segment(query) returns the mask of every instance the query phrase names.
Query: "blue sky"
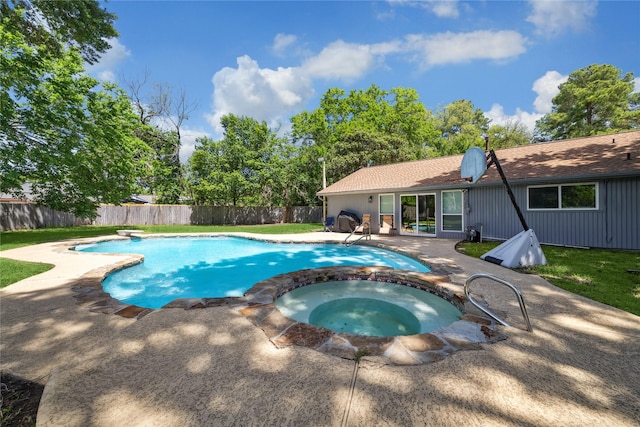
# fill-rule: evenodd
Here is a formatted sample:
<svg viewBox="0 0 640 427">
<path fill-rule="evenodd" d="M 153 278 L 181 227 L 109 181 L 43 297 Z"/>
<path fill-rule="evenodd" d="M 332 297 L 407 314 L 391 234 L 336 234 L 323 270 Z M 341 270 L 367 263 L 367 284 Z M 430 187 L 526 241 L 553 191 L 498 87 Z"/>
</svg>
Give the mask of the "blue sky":
<svg viewBox="0 0 640 427">
<path fill-rule="evenodd" d="M 365 89 L 374 84 L 386 90 L 396 87 L 414 88 L 427 108 L 434 111 L 456 100 L 469 99 L 497 124 L 517 119 L 532 129 L 536 120 L 549 111 L 558 86 L 571 72 L 594 63 L 613 65 L 636 76 L 636 88 L 640 89 L 640 2 L 596 0 L 564 1 L 312 1 L 109 1 L 103 5 L 118 16 L 115 25 L 121 36 L 111 41 L 112 49 L 88 72 L 107 81 L 142 80 L 147 72 L 149 81 L 167 84 L 176 91 L 184 90 L 189 100 L 199 105 L 183 126 L 182 161 L 191 155 L 196 137 L 205 135 L 218 140 L 222 136 L 218 118 L 229 113 L 253 117 L 285 132 L 289 127 L 289 117 L 303 110 L 318 108 L 320 98 L 328 88 Z"/>
</svg>

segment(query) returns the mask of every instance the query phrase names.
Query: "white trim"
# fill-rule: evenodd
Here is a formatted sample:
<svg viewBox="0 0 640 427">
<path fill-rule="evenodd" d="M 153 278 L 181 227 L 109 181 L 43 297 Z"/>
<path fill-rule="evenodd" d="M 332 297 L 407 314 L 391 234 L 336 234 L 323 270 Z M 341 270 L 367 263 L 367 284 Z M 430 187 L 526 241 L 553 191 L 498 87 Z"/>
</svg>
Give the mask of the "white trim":
<svg viewBox="0 0 640 427">
<path fill-rule="evenodd" d="M 551 184 L 532 185 L 528 186 L 526 190 L 527 208 L 528 211 L 542 212 L 547 211 L 547 212 L 568 211 L 594 211 L 599 210 L 599 186 L 598 182 L 575 182 L 573 183 Z M 562 187 L 577 186 L 588 186 L 590 185 L 594 186 L 595 190 L 595 207 L 569 208 L 562 208 Z M 554 208 L 532 208 L 530 205 L 530 188 L 552 188 L 554 187 L 557 189 L 558 203 L 558 207 Z"/>
<path fill-rule="evenodd" d="M 465 228 L 465 217 L 464 213 L 465 199 L 465 190 L 442 190 L 441 193 L 441 198 L 440 219 L 441 217 L 440 226 L 440 232 L 452 232 L 456 233 L 460 232 L 464 232 Z M 443 229 L 444 223 L 444 216 L 446 215 L 457 216 L 458 214 L 454 214 L 444 213 L 444 193 L 454 193 L 457 192 L 461 193 L 461 202 L 460 213 L 459 215 L 461 219 L 461 230 L 447 230 Z"/>
<path fill-rule="evenodd" d="M 400 225 L 396 227 L 398 228 L 401 235 L 414 236 L 432 237 L 436 237 L 437 233 L 436 231 L 438 226 L 437 221 L 438 216 L 437 207 L 437 192 L 420 192 L 418 193 L 398 193 L 400 201 Z M 434 202 L 434 220 L 436 220 L 436 227 L 434 227 L 433 233 L 421 232 L 420 233 L 419 229 L 414 232 L 403 232 L 404 228 L 402 226 L 403 219 L 402 214 L 402 196 L 411 196 L 416 198 L 416 199 L 420 196 L 433 196 Z M 420 224 L 419 223 L 418 200 L 416 200 L 416 219 L 415 217 L 416 224 Z"/>
<path fill-rule="evenodd" d="M 395 193 L 379 193 L 378 196 L 378 215 L 377 219 L 378 223 L 378 226 L 381 230 L 382 226 L 382 223 L 380 219 L 382 215 L 393 215 L 393 225 L 395 229 L 398 229 L 396 210 L 396 200 Z M 382 213 L 381 210 L 381 202 L 380 198 L 383 196 L 391 196 L 392 200 L 392 210 L 389 214 L 388 212 Z"/>
</svg>

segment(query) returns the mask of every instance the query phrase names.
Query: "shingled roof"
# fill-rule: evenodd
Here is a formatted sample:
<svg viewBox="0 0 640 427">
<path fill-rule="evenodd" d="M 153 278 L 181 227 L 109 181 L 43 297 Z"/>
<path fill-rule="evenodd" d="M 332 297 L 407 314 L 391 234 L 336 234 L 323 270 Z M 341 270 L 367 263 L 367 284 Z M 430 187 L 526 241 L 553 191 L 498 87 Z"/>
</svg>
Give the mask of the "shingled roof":
<svg viewBox="0 0 640 427">
<path fill-rule="evenodd" d="M 579 179 L 584 180 L 611 177 L 640 176 L 640 130 L 621 133 L 533 144 L 494 151 L 506 175 L 510 182 L 527 181 L 534 183 L 549 180 Z M 362 168 L 319 192 L 318 195 L 331 195 L 349 193 L 400 191 L 436 188 L 459 187 L 468 184 L 460 177 L 461 154 L 431 159 Z M 495 167 L 490 167 L 487 172 L 475 185 L 494 185 L 502 181 Z"/>
</svg>

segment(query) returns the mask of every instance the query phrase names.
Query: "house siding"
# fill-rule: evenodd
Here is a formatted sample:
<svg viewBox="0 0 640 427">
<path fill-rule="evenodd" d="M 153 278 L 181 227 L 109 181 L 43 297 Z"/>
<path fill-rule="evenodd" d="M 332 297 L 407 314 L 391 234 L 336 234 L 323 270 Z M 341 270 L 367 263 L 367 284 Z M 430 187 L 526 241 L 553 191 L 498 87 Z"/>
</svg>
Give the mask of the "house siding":
<svg viewBox="0 0 640 427">
<path fill-rule="evenodd" d="M 349 211 L 355 213 L 360 217 L 364 214 L 371 214 L 371 229 L 372 233 L 379 233 L 379 222 L 377 218 L 379 211 L 379 205 L 378 194 L 373 194 L 364 194 L 337 196 L 329 197 L 327 201 L 327 217 L 332 217 L 337 218 L 338 214 L 343 210 Z M 370 195 L 372 196 L 372 203 L 368 201 Z"/>
<path fill-rule="evenodd" d="M 538 240 L 542 243 L 573 246 L 640 250 L 639 214 L 640 210 L 640 178 L 631 178 L 602 181 L 598 181 L 599 191 L 599 206 L 597 210 L 573 210 L 539 211 L 527 209 L 527 185 L 512 186 L 513 193 L 529 227 L 535 231 Z M 482 225 L 483 238 L 508 239 L 523 229 L 504 187 L 472 187 L 468 193 L 468 225 Z"/>
<path fill-rule="evenodd" d="M 527 209 L 527 185 L 512 185 L 512 191 L 528 226 L 534 230 L 540 242 L 546 244 L 613 249 L 640 250 L 640 176 L 631 178 L 603 180 L 588 180 L 598 184 L 598 210 L 556 210 L 540 211 Z M 464 232 L 444 232 L 440 229 L 441 219 L 441 190 L 412 190 L 395 192 L 395 204 L 396 228 L 400 224 L 400 194 L 435 194 L 439 225 L 435 238 L 466 239 L 466 227 L 473 226 L 482 231 L 482 239 L 507 240 L 524 229 L 503 185 L 487 186 L 471 186 L 466 188 L 464 195 Z M 372 203 L 367 202 L 370 194 L 338 195 L 328 197 L 328 216 L 336 216 L 343 209 L 359 214 L 370 213 L 372 218 L 372 232 L 376 234 L 379 230 L 378 218 L 378 194 L 372 193 Z"/>
<path fill-rule="evenodd" d="M 474 226 L 479 230 L 481 229 L 483 239 L 508 239 L 523 230 L 522 226 L 515 210 L 503 185 L 492 187 L 470 187 L 466 195 L 467 196 L 466 213 L 466 224 L 469 226 Z M 523 212 L 529 226 L 539 233 L 531 224 L 527 215 L 523 208 L 526 204 L 526 187 L 512 187 L 513 192 L 517 202 Z"/>
</svg>

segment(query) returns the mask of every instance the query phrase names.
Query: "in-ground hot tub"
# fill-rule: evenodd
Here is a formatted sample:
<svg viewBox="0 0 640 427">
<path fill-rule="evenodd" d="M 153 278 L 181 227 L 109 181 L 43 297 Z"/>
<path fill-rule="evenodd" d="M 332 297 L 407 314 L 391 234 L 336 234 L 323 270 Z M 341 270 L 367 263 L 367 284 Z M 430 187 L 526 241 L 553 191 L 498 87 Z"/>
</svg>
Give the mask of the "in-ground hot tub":
<svg viewBox="0 0 640 427">
<path fill-rule="evenodd" d="M 367 280 L 339 280 L 312 284 L 289 291 L 276 300 L 275 304 L 282 314 L 294 320 L 326 328 L 336 332 L 370 336 L 387 336 L 412 335 L 429 332 L 459 320 L 462 316 L 462 312 L 448 301 L 433 293 L 413 287 L 395 283 Z"/>
<path fill-rule="evenodd" d="M 437 361 L 461 349 L 481 349 L 483 344 L 505 339 L 495 328 L 494 320 L 465 313 L 465 296 L 456 292 L 446 277 L 430 273 L 419 273 L 384 267 L 328 267 L 298 271 L 277 276 L 258 283 L 245 294 L 246 305 L 239 311 L 263 331 L 274 345 L 279 348 L 295 345 L 308 347 L 329 354 L 345 358 L 358 359 L 363 355 L 382 358 L 384 363 L 401 364 L 419 364 Z M 426 298 L 429 294 L 454 313 L 453 318 L 429 315 L 436 311 L 431 304 L 415 297 L 414 293 Z M 370 293 L 371 287 L 382 290 L 382 294 L 397 292 L 395 286 L 403 287 L 406 295 L 393 299 Z M 358 328 L 367 323 L 388 323 L 382 332 L 376 329 L 377 325 L 365 335 Z M 336 294 L 329 292 L 323 295 L 325 287 L 342 287 L 345 298 L 335 298 Z M 441 325 L 423 326 L 428 316 L 443 321 Z M 356 316 L 355 329 L 345 328 L 344 323 L 352 323 L 351 316 L 356 311 L 364 312 Z M 387 316 L 391 308 L 391 320 L 380 321 L 380 316 Z M 412 301 L 412 305 L 398 302 L 404 299 Z M 294 292 L 304 296 L 299 299 Z M 376 315 L 368 316 L 375 310 Z"/>
</svg>

